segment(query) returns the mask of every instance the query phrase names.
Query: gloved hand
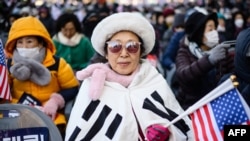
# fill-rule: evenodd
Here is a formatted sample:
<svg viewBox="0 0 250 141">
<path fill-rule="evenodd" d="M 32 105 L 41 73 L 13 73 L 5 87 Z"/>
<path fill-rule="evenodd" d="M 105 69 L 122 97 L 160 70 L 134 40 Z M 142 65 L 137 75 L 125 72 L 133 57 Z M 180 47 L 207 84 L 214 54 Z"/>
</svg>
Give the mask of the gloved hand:
<svg viewBox="0 0 250 141">
<path fill-rule="evenodd" d="M 219 44 L 210 51 L 210 54 L 208 58 L 211 63 L 211 64 L 215 65 L 216 64 L 223 59 L 227 58 L 226 57 L 227 48 L 231 47 L 230 46 L 230 44 Z"/>
<path fill-rule="evenodd" d="M 168 139 L 170 134 L 170 130 L 169 132 L 168 128 L 164 127 L 160 125 L 155 125 L 157 124 L 153 125 L 152 125 L 147 128 L 147 132 L 146 135 L 147 141 L 166 141 L 166 139 Z"/>
<path fill-rule="evenodd" d="M 65 104 L 64 98 L 59 94 L 57 93 L 53 93 L 50 98 L 45 104 L 43 107 L 43 112 L 49 116 L 50 116 L 52 120 L 54 120 L 56 116 L 57 112 L 57 110 L 63 108 Z"/>
</svg>

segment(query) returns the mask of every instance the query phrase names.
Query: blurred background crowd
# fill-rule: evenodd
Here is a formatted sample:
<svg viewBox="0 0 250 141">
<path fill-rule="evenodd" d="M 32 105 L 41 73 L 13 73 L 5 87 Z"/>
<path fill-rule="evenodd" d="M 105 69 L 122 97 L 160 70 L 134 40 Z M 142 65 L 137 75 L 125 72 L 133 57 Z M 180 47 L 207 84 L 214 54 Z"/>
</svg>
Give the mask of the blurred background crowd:
<svg viewBox="0 0 250 141">
<path fill-rule="evenodd" d="M 94 51 L 91 37 L 94 29 L 99 22 L 106 17 L 112 14 L 120 12 L 137 12 L 142 14 L 153 25 L 155 32 L 155 43 L 151 52 L 145 56 L 157 69 L 162 74 L 177 97 L 184 110 L 193 104 L 215 87 L 224 74 L 235 72 L 242 76 L 242 80 L 246 79 L 247 83 L 241 83 L 242 85 L 239 89 L 250 106 L 249 95 L 250 88 L 249 79 L 249 58 L 250 54 L 249 45 L 249 31 L 238 36 L 241 31 L 250 27 L 250 0 L 0 0 L 0 38 L 3 42 L 3 46 L 8 45 L 7 39 L 10 40 L 8 34 L 14 39 L 17 34 L 13 34 L 12 27 L 19 32 L 19 29 L 26 29 L 29 25 L 12 25 L 16 20 L 22 17 L 26 17 L 37 20 L 38 18 L 47 30 L 56 48 L 56 55 L 65 59 L 70 65 L 74 73 L 85 68 L 90 64 L 97 62 L 107 62 L 106 58 Z M 238 46 L 239 54 L 234 61 L 228 45 L 221 45 L 220 43 L 231 40 L 234 45 L 237 38 L 239 41 Z M 77 95 L 78 87 L 76 85 L 77 79 L 72 87 L 76 94 L 65 98 L 69 101 Z M 38 28 L 35 31 L 40 29 L 31 22 L 30 27 Z M 66 112 L 67 119 L 71 111 Z M 246 40 L 241 42 L 241 38 Z M 127 21 L 132 20 L 128 18 Z"/>
<path fill-rule="evenodd" d="M 164 75 L 165 71 L 165 68 L 170 68 L 171 63 L 167 64 L 162 63 L 158 63 L 154 60 L 162 60 L 164 52 L 169 45 L 169 42 L 174 32 L 179 31 L 183 31 L 186 19 L 194 9 L 201 11 L 212 11 L 217 13 L 218 23 L 217 31 L 219 32 L 220 42 L 231 40 L 235 40 L 240 31 L 250 26 L 250 0 L 0 0 L 0 38 L 5 42 L 8 36 L 9 29 L 15 20 L 21 17 L 31 15 L 37 17 L 46 27 L 52 38 L 56 33 L 57 26 L 56 22 L 59 16 L 63 13 L 74 13 L 77 17 L 82 26 L 81 28 L 82 32 L 86 37 L 90 38 L 92 31 L 97 23 L 105 17 L 113 13 L 125 11 L 133 11 L 142 13 L 154 26 L 156 33 L 156 41 L 155 48 L 147 58 L 157 65 L 161 65 L 157 67 Z"/>
</svg>

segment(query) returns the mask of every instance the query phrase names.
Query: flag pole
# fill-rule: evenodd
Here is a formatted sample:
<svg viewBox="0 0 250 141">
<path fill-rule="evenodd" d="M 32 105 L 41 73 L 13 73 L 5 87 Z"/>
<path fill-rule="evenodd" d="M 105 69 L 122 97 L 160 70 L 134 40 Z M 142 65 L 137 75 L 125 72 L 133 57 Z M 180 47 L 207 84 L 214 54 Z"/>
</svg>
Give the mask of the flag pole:
<svg viewBox="0 0 250 141">
<path fill-rule="evenodd" d="M 181 114 L 170 122 L 168 123 L 166 127 L 168 127 L 173 124 L 180 120 L 186 116 L 190 114 L 204 105 L 208 103 L 221 95 L 225 93 L 231 89 L 235 88 L 235 85 L 232 83 L 236 82 L 234 81 L 236 77 L 232 77 L 231 79 L 231 77 L 225 81 L 213 90 L 206 95 L 204 97 L 194 104 Z M 239 83 L 234 83 L 237 84 Z"/>
</svg>

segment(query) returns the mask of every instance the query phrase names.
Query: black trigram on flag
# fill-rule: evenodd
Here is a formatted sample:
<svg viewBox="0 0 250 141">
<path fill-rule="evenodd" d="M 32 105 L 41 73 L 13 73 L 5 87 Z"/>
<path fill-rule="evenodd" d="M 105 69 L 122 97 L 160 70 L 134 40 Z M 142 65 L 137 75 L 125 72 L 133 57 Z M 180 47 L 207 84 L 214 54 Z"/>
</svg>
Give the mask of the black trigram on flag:
<svg viewBox="0 0 250 141">
<path fill-rule="evenodd" d="M 149 110 L 163 118 L 164 118 L 170 121 L 174 119 L 174 118 L 178 116 L 176 113 L 169 109 L 165 107 L 164 102 L 159 94 L 156 91 L 151 94 L 151 96 L 154 100 L 155 101 L 159 102 L 165 109 L 165 111 L 163 111 L 157 108 L 150 99 L 146 98 L 144 100 L 142 105 L 143 109 Z M 95 136 L 102 128 L 107 118 L 113 110 L 109 107 L 110 106 L 104 105 L 97 118 L 90 129 L 89 129 L 87 133 L 81 140 L 82 141 L 88 141 L 92 140 Z M 120 114 L 116 113 L 105 134 L 110 140 L 112 140 L 117 130 L 121 123 L 123 118 Z M 84 111 L 82 115 L 82 119 L 86 121 L 88 121 L 91 117 L 99 105 L 100 106 L 100 100 L 95 100 L 97 101 L 91 101 L 90 103 Z M 188 126 L 186 124 L 184 120 L 177 121 L 174 125 L 178 128 L 186 135 L 188 134 L 186 132 L 190 130 Z M 74 130 L 69 139 L 69 141 L 74 141 L 81 131 L 81 128 L 77 126 Z"/>
<path fill-rule="evenodd" d="M 163 118 L 167 119 L 167 120 L 171 121 L 177 117 L 179 115 L 175 113 L 175 112 L 171 110 L 166 107 L 165 106 L 164 102 L 160 95 L 155 91 L 151 94 L 151 96 L 154 100 L 158 102 L 164 107 L 166 111 L 163 111 L 159 109 L 147 98 L 146 97 L 143 104 L 143 108 L 149 110 Z M 183 134 L 187 136 L 187 133 L 190 129 L 183 119 L 181 120 L 180 120 L 174 124 L 175 126 L 181 130 Z"/>
<path fill-rule="evenodd" d="M 86 135 L 81 141 L 90 141 L 99 131 L 102 127 L 106 119 L 112 110 L 111 108 L 106 105 L 102 108 L 102 109 L 97 119 L 92 126 Z M 117 114 L 116 115 L 108 128 L 105 135 L 106 135 L 111 141 L 113 137 L 122 120 L 122 119 L 121 115 Z M 88 121 L 98 106 L 100 102 L 100 100 L 95 100 L 97 101 L 91 101 L 91 102 L 86 109 L 82 115 L 82 119 Z M 81 130 L 79 127 L 76 127 L 73 132 L 69 139 L 69 141 L 75 141 L 76 136 L 77 137 Z"/>
</svg>

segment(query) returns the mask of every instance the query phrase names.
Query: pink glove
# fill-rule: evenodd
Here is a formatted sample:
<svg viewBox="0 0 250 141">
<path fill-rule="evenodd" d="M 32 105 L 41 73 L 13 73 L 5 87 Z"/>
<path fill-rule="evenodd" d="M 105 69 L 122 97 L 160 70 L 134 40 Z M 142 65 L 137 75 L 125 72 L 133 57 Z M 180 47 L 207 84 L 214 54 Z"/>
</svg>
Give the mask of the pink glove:
<svg viewBox="0 0 250 141">
<path fill-rule="evenodd" d="M 63 98 L 60 94 L 56 93 L 53 93 L 50 98 L 45 104 L 43 107 L 43 112 L 49 116 L 50 116 L 52 120 L 54 120 L 56 116 L 57 112 L 57 110 L 63 108 L 65 104 L 65 102 Z"/>
<path fill-rule="evenodd" d="M 147 141 L 165 141 L 169 138 L 170 132 L 168 129 L 169 128 L 164 127 L 160 125 L 155 125 L 157 124 L 153 125 L 152 125 L 147 128 L 147 134 L 146 132 Z"/>
</svg>

